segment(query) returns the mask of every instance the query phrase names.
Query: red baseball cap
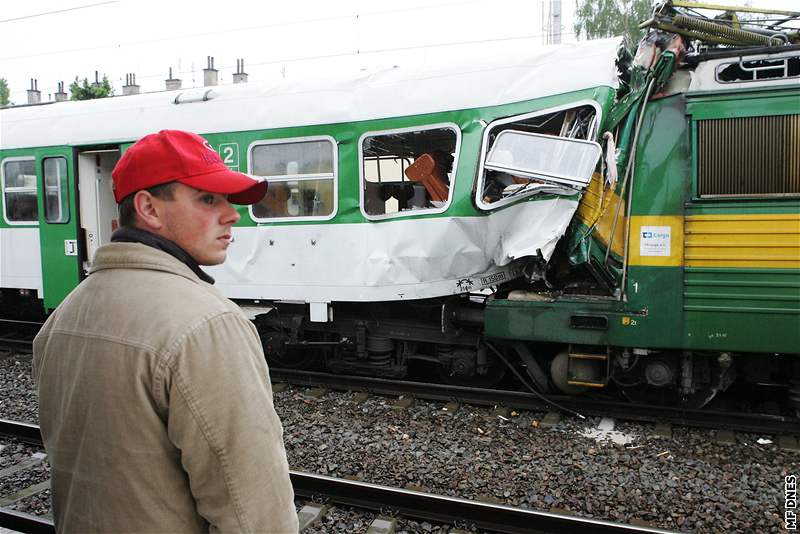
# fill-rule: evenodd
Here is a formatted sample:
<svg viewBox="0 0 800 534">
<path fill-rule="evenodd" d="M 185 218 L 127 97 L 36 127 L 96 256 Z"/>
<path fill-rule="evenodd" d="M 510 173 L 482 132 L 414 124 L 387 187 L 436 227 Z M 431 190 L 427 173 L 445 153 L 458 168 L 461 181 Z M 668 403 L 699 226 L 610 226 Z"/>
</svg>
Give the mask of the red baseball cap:
<svg viewBox="0 0 800 534">
<path fill-rule="evenodd" d="M 140 139 L 125 152 L 112 171 L 115 198 L 118 203 L 128 196 L 140 190 L 175 181 L 203 191 L 227 195 L 228 202 L 245 205 L 257 203 L 263 198 L 267 190 L 267 182 L 257 177 L 231 170 L 224 164 L 219 155 L 203 137 L 193 133 L 176 130 L 163 130 L 155 134 L 148 135 Z"/>
</svg>

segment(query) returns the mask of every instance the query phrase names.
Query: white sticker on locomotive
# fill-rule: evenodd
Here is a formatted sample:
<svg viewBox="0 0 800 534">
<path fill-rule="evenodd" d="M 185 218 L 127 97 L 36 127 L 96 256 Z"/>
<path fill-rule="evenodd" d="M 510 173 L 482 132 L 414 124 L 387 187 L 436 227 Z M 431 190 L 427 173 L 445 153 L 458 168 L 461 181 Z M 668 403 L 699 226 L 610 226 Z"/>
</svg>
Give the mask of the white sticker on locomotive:
<svg viewBox="0 0 800 534">
<path fill-rule="evenodd" d="M 642 226 L 640 232 L 640 256 L 656 256 L 669 257 L 671 254 L 671 226 Z"/>
</svg>

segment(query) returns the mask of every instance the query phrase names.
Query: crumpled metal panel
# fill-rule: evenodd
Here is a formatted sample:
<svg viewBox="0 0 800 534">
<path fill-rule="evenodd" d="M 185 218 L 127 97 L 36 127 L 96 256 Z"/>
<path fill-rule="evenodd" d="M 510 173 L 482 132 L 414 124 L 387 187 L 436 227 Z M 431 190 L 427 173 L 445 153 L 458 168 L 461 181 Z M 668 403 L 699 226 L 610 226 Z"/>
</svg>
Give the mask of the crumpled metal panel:
<svg viewBox="0 0 800 534">
<path fill-rule="evenodd" d="M 549 260 L 559 239 L 564 233 L 577 207 L 576 198 L 556 197 L 521 202 L 485 216 L 394 220 L 353 224 L 336 224 L 241 227 L 234 228 L 234 239 L 225 264 L 208 269 L 222 291 L 229 297 L 292 300 L 311 302 L 354 301 L 383 301 L 428 298 L 455 294 L 490 286 L 519 277 L 524 258 L 541 255 L 544 260 Z"/>
</svg>

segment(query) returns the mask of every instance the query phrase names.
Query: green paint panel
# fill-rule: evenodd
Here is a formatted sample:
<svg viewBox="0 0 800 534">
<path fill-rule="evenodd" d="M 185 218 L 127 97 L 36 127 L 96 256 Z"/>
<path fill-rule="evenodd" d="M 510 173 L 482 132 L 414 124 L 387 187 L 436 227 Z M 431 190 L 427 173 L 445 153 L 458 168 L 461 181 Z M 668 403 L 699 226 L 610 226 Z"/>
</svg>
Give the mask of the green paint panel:
<svg viewBox="0 0 800 534">
<path fill-rule="evenodd" d="M 688 122 L 685 109 L 686 103 L 683 96 L 679 95 L 648 102 L 638 142 L 635 166 L 633 200 L 631 210 L 631 215 L 674 215 L 683 213 L 683 205 L 689 194 L 689 179 L 691 168 L 691 155 L 688 131 Z"/>
<path fill-rule="evenodd" d="M 687 215 L 716 215 L 743 214 L 751 215 L 766 214 L 792 214 L 800 212 L 800 198 L 775 198 L 768 201 L 762 199 L 746 200 L 704 199 L 694 199 L 687 209 Z"/>
<path fill-rule="evenodd" d="M 794 88 L 781 90 L 771 87 L 765 90 L 744 93 L 705 95 L 701 97 L 690 96 L 687 108 L 693 120 L 733 118 L 739 117 L 784 115 L 800 113 L 800 90 Z"/>
<path fill-rule="evenodd" d="M 686 341 L 688 348 L 703 349 L 796 353 L 800 352 L 800 270 L 789 269 L 686 268 L 684 287 L 684 312 L 686 319 Z"/>
<path fill-rule="evenodd" d="M 660 348 L 670 348 L 681 347 L 683 343 L 680 287 L 682 274 L 679 268 L 640 267 L 630 269 L 631 286 L 637 284 L 627 303 L 615 300 L 583 299 L 563 297 L 549 301 L 518 301 L 498 300 L 490 301 L 486 311 L 486 335 L 490 337 L 550 342 Z M 606 317 L 608 325 L 606 331 L 575 327 L 575 323 L 582 322 L 576 316 L 582 317 L 591 316 Z M 664 290 L 673 287 L 674 291 Z"/>
<path fill-rule="evenodd" d="M 44 300 L 45 309 L 50 310 L 55 308 L 78 283 L 80 279 L 80 268 L 78 250 L 78 218 L 76 210 L 76 201 L 77 191 L 74 180 L 75 172 L 72 150 L 68 148 L 49 148 L 36 151 L 37 180 L 39 192 L 38 205 Z M 61 222 L 46 222 L 45 196 L 40 193 L 45 190 L 44 183 L 44 160 L 54 157 L 62 157 L 66 162 L 67 177 L 61 182 L 67 187 L 61 188 L 62 209 L 67 211 L 59 218 Z"/>
</svg>

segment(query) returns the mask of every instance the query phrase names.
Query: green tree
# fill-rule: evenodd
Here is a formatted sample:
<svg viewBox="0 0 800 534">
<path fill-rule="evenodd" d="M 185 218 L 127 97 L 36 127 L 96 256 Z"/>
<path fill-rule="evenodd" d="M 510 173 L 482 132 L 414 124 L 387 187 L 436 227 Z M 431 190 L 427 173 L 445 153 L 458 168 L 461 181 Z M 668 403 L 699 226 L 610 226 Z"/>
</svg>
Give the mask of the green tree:
<svg viewBox="0 0 800 534">
<path fill-rule="evenodd" d="M 89 83 L 87 77 L 80 81 L 77 76 L 70 86 L 70 100 L 84 100 L 102 98 L 109 96 L 113 96 L 114 92 L 113 87 L 105 74 L 101 81 L 97 81 L 93 83 Z"/>
<path fill-rule="evenodd" d="M 644 34 L 644 30 L 638 28 L 639 23 L 651 17 L 653 0 L 576 0 L 576 7 L 574 27 L 575 35 L 581 38 L 593 39 L 624 35 L 629 47 L 635 47 Z"/>
<path fill-rule="evenodd" d="M 3 107 L 9 104 L 9 98 L 10 92 L 8 84 L 6 78 L 0 78 L 0 107 Z"/>
</svg>

